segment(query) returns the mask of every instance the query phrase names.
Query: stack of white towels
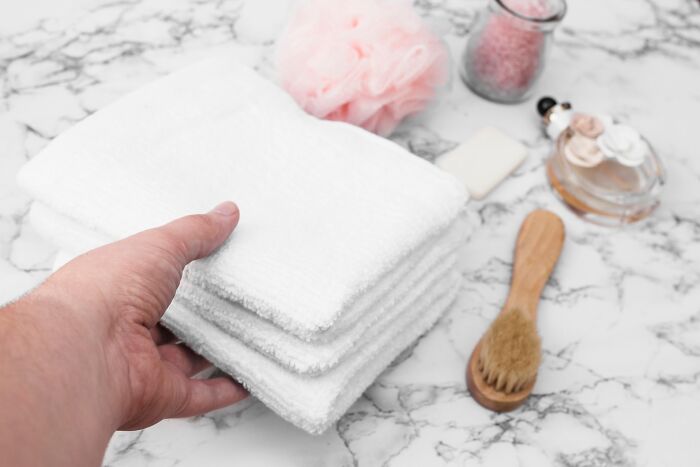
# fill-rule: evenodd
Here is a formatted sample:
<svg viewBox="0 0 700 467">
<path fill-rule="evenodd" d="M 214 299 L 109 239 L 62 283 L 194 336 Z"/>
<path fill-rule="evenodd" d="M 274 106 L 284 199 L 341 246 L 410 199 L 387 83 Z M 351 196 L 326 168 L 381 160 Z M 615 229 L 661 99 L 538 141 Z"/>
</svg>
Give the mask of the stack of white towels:
<svg viewBox="0 0 700 467">
<path fill-rule="evenodd" d="M 152 83 L 85 119 L 58 137 L 20 172 L 19 183 L 36 199 L 29 217 L 36 228 L 70 256 L 188 214 L 205 211 L 223 200 L 234 200 L 241 209 L 241 220 L 234 234 L 215 254 L 188 266 L 176 297 L 162 321 L 189 346 L 243 383 L 250 392 L 282 417 L 312 433 L 320 433 L 337 420 L 403 349 L 430 328 L 453 303 L 461 280 L 456 267 L 457 249 L 463 244 L 468 229 L 462 215 L 468 194 L 452 177 L 388 141 L 344 123 L 321 121 L 305 114 L 284 91 L 229 57 L 218 57 L 197 64 Z"/>
</svg>

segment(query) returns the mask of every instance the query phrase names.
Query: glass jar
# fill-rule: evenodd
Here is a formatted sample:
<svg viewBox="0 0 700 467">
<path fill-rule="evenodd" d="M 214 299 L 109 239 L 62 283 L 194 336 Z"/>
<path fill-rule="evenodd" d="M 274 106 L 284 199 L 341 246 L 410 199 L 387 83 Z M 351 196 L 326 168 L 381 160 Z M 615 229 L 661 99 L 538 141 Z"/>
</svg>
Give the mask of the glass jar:
<svg viewBox="0 0 700 467">
<path fill-rule="evenodd" d="M 545 59 L 553 31 L 563 18 L 566 11 L 566 0 L 488 0 L 488 6 L 480 13 L 472 30 L 461 62 L 460 73 L 465 84 L 478 95 L 493 101 L 505 103 L 516 103 L 526 99 L 530 96 L 533 86 L 541 74 L 545 64 Z"/>
</svg>

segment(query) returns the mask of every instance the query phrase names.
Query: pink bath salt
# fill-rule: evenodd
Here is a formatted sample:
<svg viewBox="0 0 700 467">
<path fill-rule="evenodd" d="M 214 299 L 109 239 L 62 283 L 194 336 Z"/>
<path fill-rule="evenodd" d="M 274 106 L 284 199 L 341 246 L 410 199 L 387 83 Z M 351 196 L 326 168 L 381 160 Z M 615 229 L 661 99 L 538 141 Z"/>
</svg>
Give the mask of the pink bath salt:
<svg viewBox="0 0 700 467">
<path fill-rule="evenodd" d="M 499 12 L 489 17 L 481 33 L 479 42 L 475 48 L 473 68 L 476 74 L 481 81 L 490 83 L 493 87 L 505 91 L 515 91 L 527 88 L 536 77 L 539 69 L 542 51 L 544 44 L 544 34 L 523 20 L 508 13 Z M 542 1 L 525 0 L 512 0 L 504 3 L 513 11 L 531 18 L 546 18 L 548 9 Z"/>
<path fill-rule="evenodd" d="M 281 85 L 306 111 L 320 118 L 343 121 L 353 124 L 382 135 L 390 134 L 402 119 L 421 110 L 434 96 L 437 87 L 444 84 L 448 75 L 447 52 L 443 44 L 429 29 L 411 6 L 403 2 L 375 0 L 309 0 L 301 5 L 278 41 L 276 55 L 278 78 Z"/>
</svg>

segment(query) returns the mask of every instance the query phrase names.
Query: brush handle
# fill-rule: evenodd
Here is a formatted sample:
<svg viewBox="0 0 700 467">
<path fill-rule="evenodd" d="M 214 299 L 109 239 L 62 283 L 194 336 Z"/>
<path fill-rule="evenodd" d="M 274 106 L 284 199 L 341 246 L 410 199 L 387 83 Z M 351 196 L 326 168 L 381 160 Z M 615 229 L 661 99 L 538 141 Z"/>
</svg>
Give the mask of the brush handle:
<svg viewBox="0 0 700 467">
<path fill-rule="evenodd" d="M 544 210 L 536 210 L 528 215 L 521 226 L 516 245 L 511 287 L 510 291 L 504 310 L 518 308 L 532 318 L 536 318 L 537 308 L 541 293 L 551 274 L 560 254 L 563 245 L 565 233 L 562 220 L 554 213 Z"/>
</svg>

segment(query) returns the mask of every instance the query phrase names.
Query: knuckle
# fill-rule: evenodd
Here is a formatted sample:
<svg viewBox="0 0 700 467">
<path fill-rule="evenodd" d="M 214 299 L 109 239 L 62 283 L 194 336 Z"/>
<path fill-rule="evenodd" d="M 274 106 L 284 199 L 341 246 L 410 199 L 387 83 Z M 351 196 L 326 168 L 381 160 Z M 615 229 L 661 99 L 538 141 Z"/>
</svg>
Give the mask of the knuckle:
<svg viewBox="0 0 700 467">
<path fill-rule="evenodd" d="M 186 219 L 193 224 L 194 229 L 199 232 L 203 232 L 208 233 L 215 231 L 217 227 L 215 223 L 209 215 L 203 214 L 192 214 L 194 215 L 187 216 Z"/>
<path fill-rule="evenodd" d="M 156 229 L 151 242 L 156 252 L 166 260 L 179 259 L 187 257 L 188 253 L 188 245 L 186 240 L 182 238 L 174 232 L 168 229 Z"/>
<path fill-rule="evenodd" d="M 192 392 L 182 385 L 176 385 L 173 387 L 172 398 L 172 417 L 180 417 L 188 414 L 190 410 L 189 410 L 192 403 Z"/>
</svg>

